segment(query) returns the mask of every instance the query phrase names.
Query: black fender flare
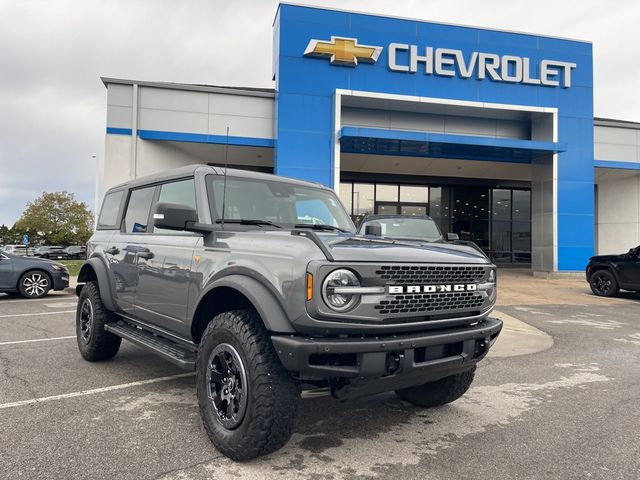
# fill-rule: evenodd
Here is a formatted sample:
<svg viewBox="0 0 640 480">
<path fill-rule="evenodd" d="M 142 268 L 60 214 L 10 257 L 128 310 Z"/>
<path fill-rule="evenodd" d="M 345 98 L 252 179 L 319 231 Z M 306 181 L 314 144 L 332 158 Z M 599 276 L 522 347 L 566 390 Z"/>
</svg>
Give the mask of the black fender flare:
<svg viewBox="0 0 640 480">
<path fill-rule="evenodd" d="M 210 292 L 219 287 L 226 287 L 235 289 L 246 297 L 254 307 L 260 316 L 267 330 L 272 332 L 285 333 L 296 333 L 290 322 L 284 309 L 271 290 L 255 279 L 247 276 L 242 275 L 232 274 L 220 278 L 213 282 L 201 295 L 198 303 Z"/>
<path fill-rule="evenodd" d="M 89 271 L 93 270 L 98 283 L 101 300 L 106 308 L 111 311 L 116 311 L 116 306 L 113 295 L 114 287 L 111 283 L 104 260 L 98 257 L 92 257 L 84 263 L 78 275 L 78 283 L 85 283 L 90 280 Z M 76 291 L 79 295 L 80 288 Z"/>
</svg>

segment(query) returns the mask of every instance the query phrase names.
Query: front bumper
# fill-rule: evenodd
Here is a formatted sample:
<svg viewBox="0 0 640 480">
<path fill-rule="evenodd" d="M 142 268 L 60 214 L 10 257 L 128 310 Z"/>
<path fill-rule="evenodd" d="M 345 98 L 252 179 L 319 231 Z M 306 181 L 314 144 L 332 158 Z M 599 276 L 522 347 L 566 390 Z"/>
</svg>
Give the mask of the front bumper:
<svg viewBox="0 0 640 480">
<path fill-rule="evenodd" d="M 52 275 L 53 290 L 57 291 L 65 289 L 69 286 L 69 272 L 54 272 L 50 275 Z"/>
<path fill-rule="evenodd" d="M 372 337 L 322 338 L 275 335 L 271 337 L 275 349 L 284 367 L 304 379 L 316 379 L 341 378 L 345 380 L 345 385 L 337 396 L 341 398 L 377 393 L 433 381 L 469 369 L 484 357 L 502 329 L 502 321 L 491 318 L 487 318 L 477 324 L 469 327 L 408 334 Z"/>
</svg>

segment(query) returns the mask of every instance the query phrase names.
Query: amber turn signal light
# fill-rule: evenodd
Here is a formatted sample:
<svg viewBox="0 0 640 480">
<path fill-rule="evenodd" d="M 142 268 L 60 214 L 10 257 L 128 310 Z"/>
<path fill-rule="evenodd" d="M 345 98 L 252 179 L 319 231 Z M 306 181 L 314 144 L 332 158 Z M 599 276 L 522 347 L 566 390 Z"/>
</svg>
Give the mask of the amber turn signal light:
<svg viewBox="0 0 640 480">
<path fill-rule="evenodd" d="M 307 301 L 308 301 L 312 300 L 313 296 L 313 278 L 312 274 L 308 273 L 306 275 Z"/>
</svg>

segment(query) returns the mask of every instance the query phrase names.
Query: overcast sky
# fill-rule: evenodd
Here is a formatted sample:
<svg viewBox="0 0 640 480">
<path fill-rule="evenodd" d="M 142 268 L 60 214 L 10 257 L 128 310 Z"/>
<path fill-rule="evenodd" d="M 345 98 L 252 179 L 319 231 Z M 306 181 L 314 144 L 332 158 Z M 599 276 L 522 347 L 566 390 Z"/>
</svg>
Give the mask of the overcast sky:
<svg viewBox="0 0 640 480">
<path fill-rule="evenodd" d="M 271 87 L 271 26 L 278 2 L 274 0 L 74 0 L 0 0 L 0 223 L 11 224 L 19 217 L 26 203 L 45 191 L 68 190 L 93 207 L 95 163 L 91 156 L 103 157 L 106 113 L 106 91 L 99 76 L 193 83 Z M 640 2 L 633 0 L 620 1 L 498 0 L 308 0 L 308 4 L 405 17 L 535 33 L 589 40 L 594 44 L 595 116 L 640 121 L 640 34 Z"/>
</svg>

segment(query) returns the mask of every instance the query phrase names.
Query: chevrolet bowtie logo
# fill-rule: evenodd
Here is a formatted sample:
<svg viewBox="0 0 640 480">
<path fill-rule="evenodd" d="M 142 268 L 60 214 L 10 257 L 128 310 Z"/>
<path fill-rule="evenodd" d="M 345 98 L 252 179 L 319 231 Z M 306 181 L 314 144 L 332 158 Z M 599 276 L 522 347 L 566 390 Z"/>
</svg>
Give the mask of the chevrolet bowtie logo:
<svg viewBox="0 0 640 480">
<path fill-rule="evenodd" d="M 330 64 L 355 67 L 359 61 L 367 63 L 375 63 L 382 51 L 382 47 L 363 45 L 358 45 L 357 39 L 332 36 L 330 42 L 312 39 L 309 43 L 304 53 L 304 56 L 320 58 L 330 58 Z"/>
</svg>

